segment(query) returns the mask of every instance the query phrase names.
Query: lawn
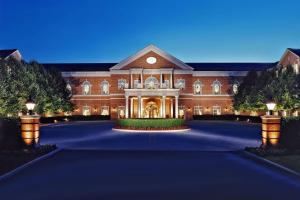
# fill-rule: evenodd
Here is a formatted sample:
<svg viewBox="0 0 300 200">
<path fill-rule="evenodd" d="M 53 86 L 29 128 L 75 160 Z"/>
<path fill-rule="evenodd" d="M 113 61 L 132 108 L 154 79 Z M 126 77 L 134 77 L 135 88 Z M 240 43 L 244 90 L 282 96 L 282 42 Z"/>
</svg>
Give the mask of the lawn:
<svg viewBox="0 0 300 200">
<path fill-rule="evenodd" d="M 300 154 L 290 154 L 292 155 L 287 155 L 273 156 L 275 155 L 266 156 L 265 158 L 279 164 L 291 169 L 299 173 L 300 173 Z"/>
<path fill-rule="evenodd" d="M 28 150 L 24 149 L 16 150 L 4 150 L 0 151 L 0 175 L 2 175 L 26 163 L 46 154 L 56 149 L 56 146 L 52 145 L 43 145 L 45 146 L 41 146 L 36 149 Z"/>
</svg>

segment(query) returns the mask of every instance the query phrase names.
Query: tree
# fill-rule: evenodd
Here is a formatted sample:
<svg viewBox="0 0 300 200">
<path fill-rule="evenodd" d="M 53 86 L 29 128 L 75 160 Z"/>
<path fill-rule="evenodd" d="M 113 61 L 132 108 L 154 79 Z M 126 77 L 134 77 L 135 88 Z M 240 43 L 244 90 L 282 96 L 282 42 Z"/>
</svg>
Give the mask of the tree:
<svg viewBox="0 0 300 200">
<path fill-rule="evenodd" d="M 12 58 L 10 59 L 0 61 L 0 115 L 5 116 L 10 115 L 17 116 L 19 112 L 26 112 L 25 103 L 29 96 L 32 96 L 35 100 L 37 104 L 35 111 L 41 114 L 48 112 L 65 112 L 73 110 L 73 105 L 70 100 L 71 96 L 70 91 L 66 87 L 66 83 L 59 71 L 44 68 L 41 64 L 34 62 L 27 63 L 23 61 L 20 62 Z"/>
</svg>

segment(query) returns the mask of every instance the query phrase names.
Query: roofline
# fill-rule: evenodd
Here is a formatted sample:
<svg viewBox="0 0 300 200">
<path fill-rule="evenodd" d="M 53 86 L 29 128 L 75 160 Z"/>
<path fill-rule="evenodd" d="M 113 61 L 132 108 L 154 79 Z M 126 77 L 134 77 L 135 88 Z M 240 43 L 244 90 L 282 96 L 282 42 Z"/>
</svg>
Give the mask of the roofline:
<svg viewBox="0 0 300 200">
<path fill-rule="evenodd" d="M 156 53 L 169 61 L 177 65 L 181 68 L 187 70 L 192 70 L 194 69 L 182 61 L 164 51 L 155 46 L 151 44 L 131 56 L 128 57 L 120 62 L 114 66 L 109 69 L 112 70 L 118 70 L 134 61 L 136 59 L 142 56 L 151 51 L 155 52 Z"/>
</svg>

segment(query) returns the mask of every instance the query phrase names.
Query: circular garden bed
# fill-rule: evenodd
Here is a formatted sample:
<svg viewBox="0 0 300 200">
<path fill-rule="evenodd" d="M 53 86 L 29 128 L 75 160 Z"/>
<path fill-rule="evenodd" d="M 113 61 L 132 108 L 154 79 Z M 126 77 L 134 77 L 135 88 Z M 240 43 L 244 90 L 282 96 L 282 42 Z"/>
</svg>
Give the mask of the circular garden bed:
<svg viewBox="0 0 300 200">
<path fill-rule="evenodd" d="M 157 118 L 153 119 L 120 119 L 118 120 L 115 128 L 113 129 L 125 130 L 129 130 L 158 131 L 178 130 L 187 130 L 188 128 L 185 124 L 185 120 L 183 119 L 178 119 L 172 118 L 168 119 L 160 118 Z"/>
</svg>

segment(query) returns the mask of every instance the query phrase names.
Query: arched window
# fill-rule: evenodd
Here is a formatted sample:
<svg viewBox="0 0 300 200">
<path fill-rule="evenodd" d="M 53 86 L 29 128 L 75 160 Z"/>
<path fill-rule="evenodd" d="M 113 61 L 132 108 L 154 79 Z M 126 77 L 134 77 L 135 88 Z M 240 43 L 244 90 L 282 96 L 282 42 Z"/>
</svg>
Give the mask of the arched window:
<svg viewBox="0 0 300 200">
<path fill-rule="evenodd" d="M 239 82 L 235 81 L 232 86 L 232 88 L 233 94 L 237 94 L 238 92 Z"/>
<path fill-rule="evenodd" d="M 177 89 L 184 89 L 185 87 L 185 80 L 183 79 L 177 79 L 175 86 Z"/>
<path fill-rule="evenodd" d="M 159 81 L 154 77 L 151 76 L 149 77 L 145 80 L 145 88 L 148 89 L 154 89 L 158 88 L 159 84 Z"/>
<path fill-rule="evenodd" d="M 221 86 L 222 86 L 220 82 L 220 81 L 217 80 L 213 82 L 212 87 L 212 93 L 215 95 L 220 95 L 221 93 Z"/>
<path fill-rule="evenodd" d="M 101 90 L 101 94 L 104 95 L 108 95 L 109 93 L 109 82 L 105 80 L 103 81 L 102 82 L 100 86 Z"/>
<path fill-rule="evenodd" d="M 198 94 L 198 95 L 202 94 L 202 87 L 203 85 L 201 81 L 197 80 L 196 82 L 195 80 L 194 87 L 194 94 Z"/>
<path fill-rule="evenodd" d="M 84 81 L 82 85 L 83 93 L 83 95 L 90 95 L 91 93 L 91 85 L 89 81 Z"/>
</svg>

